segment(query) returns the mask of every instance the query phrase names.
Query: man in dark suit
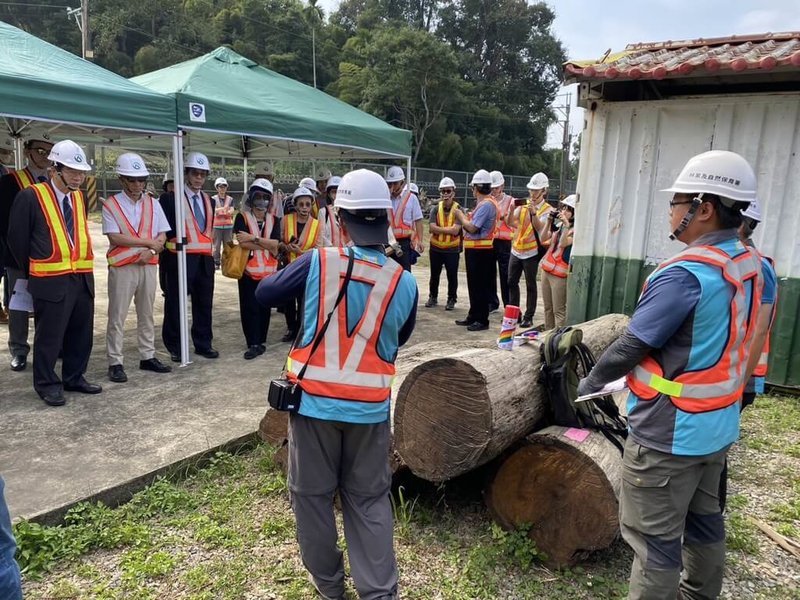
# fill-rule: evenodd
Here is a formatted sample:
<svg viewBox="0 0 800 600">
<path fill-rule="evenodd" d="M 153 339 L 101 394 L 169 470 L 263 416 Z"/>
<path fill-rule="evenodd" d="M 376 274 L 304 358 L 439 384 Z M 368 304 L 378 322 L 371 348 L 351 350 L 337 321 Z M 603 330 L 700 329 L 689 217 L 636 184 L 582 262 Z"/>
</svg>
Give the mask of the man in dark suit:
<svg viewBox="0 0 800 600">
<path fill-rule="evenodd" d="M 213 212 L 210 198 L 202 189 L 210 171 L 207 156 L 193 151 L 186 158 L 184 176 L 184 190 L 175 192 L 183 194 L 184 208 L 184 224 L 177 224 L 175 216 L 175 193 L 161 194 L 160 202 L 171 228 L 167 235 L 166 251 L 160 255 L 160 268 L 164 271 L 165 295 L 164 318 L 162 329 L 162 339 L 174 362 L 180 362 L 180 325 L 177 248 L 177 228 L 182 226 L 185 239 L 184 246 L 186 251 L 187 293 L 191 296 L 192 312 L 192 323 L 191 334 L 196 353 L 210 359 L 218 358 L 219 354 L 212 346 L 212 309 L 215 269 L 213 258 Z"/>
<path fill-rule="evenodd" d="M 90 167 L 82 149 L 73 141 L 65 140 L 53 145 L 48 158 L 53 164 L 50 170 L 50 181 L 33 185 L 18 193 L 11 210 L 8 242 L 9 250 L 27 276 L 27 287 L 32 297 L 35 317 L 33 387 L 49 406 L 65 405 L 63 390 L 97 395 L 102 390 L 101 386 L 90 383 L 84 377 L 93 343 L 94 291 L 92 246 L 88 228 L 86 203 L 80 188 Z M 62 379 L 54 373 L 59 351 L 63 351 Z"/>
</svg>

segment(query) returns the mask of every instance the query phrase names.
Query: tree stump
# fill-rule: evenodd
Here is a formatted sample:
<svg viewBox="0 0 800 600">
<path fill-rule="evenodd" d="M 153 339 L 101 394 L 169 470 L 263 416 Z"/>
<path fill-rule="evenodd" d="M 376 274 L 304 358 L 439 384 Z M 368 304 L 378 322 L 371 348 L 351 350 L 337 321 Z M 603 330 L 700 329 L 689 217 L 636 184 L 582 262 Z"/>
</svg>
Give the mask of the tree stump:
<svg viewBox="0 0 800 600">
<path fill-rule="evenodd" d="M 622 473 L 622 454 L 601 432 L 552 426 L 528 436 L 521 442 L 521 446 L 503 461 L 485 492 L 485 502 L 495 521 L 507 530 L 530 526 L 528 535 L 546 556 L 545 562 L 549 567 L 559 568 L 574 564 L 593 551 L 608 547 L 619 534 L 618 502 Z"/>
<path fill-rule="evenodd" d="M 393 423 L 395 447 L 402 461 L 415 475 L 433 482 L 442 482 L 467 472 L 491 460 L 534 429 L 545 413 L 545 392 L 538 383 L 540 367 L 539 343 L 533 342 L 510 351 L 499 350 L 493 346 L 470 347 L 455 343 L 423 343 L 412 347 L 416 359 L 425 358 L 405 375 L 396 395 Z M 576 326 L 584 331 L 583 342 L 598 356 L 622 333 L 629 320 L 625 315 L 607 315 Z"/>
</svg>

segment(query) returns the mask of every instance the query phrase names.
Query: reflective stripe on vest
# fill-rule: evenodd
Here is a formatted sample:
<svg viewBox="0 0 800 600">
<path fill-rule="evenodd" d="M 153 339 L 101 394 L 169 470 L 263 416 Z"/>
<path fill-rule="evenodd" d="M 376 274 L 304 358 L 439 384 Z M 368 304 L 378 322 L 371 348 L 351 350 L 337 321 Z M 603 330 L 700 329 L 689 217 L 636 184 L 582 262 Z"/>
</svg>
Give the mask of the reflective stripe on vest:
<svg viewBox="0 0 800 600">
<path fill-rule="evenodd" d="M 36 181 L 33 175 L 28 168 L 18 170 L 9 172 L 9 174 L 13 176 L 16 181 L 20 191 L 25 189 L 35 184 Z"/>
<path fill-rule="evenodd" d="M 453 202 L 449 212 L 445 216 L 444 201 L 440 201 L 436 215 L 436 226 L 449 228 L 455 225 L 455 212 L 459 207 L 458 203 Z M 448 249 L 458 247 L 461 241 L 459 235 L 443 234 L 432 234 L 430 240 L 431 246 L 440 249 Z"/>
<path fill-rule="evenodd" d="M 320 233 L 318 220 L 310 217 L 305 224 L 300 239 L 297 238 L 297 217 L 296 213 L 291 213 L 285 216 L 282 222 L 282 234 L 284 243 L 289 243 L 290 238 L 295 238 L 302 251 L 301 253 L 289 252 L 289 262 L 293 262 L 303 253 L 315 247 Z"/>
<path fill-rule="evenodd" d="M 544 257 L 543 257 L 540 265 L 542 270 L 560 278 L 566 278 L 569 273 L 569 263 L 563 260 L 564 249 L 562 245 L 563 237 L 567 236 L 570 230 L 565 228 L 564 231 L 560 232 L 554 243 L 551 243 Z"/>
<path fill-rule="evenodd" d="M 251 255 L 245 267 L 246 274 L 253 280 L 260 280 L 276 272 L 278 264 L 276 258 L 266 249 L 250 250 Z M 243 215 L 250 234 L 260 237 L 264 237 L 255 217 L 250 211 L 243 211 L 241 214 Z M 274 216 L 268 214 L 265 215 L 264 232 L 268 232 L 267 237 L 271 232 L 274 225 Z"/>
<path fill-rule="evenodd" d="M 415 235 L 415 229 L 413 225 L 409 225 L 404 222 L 404 213 L 412 194 L 409 190 L 401 201 L 397 212 L 391 210 L 391 222 L 394 235 L 396 239 L 400 239 L 409 238 Z"/>
<path fill-rule="evenodd" d="M 504 220 L 507 213 L 514 200 L 512 196 L 504 193 L 501 199 L 497 204 L 498 205 L 497 222 L 494 239 L 507 240 L 511 240 L 513 236 L 513 231 Z"/>
<path fill-rule="evenodd" d="M 217 206 L 219 195 L 214 196 L 214 210 L 213 227 L 218 228 L 231 228 L 233 224 L 233 210 L 227 211 L 226 209 L 232 208 L 233 198 L 229 196 L 226 196 L 223 201 L 221 206 Z"/>
<path fill-rule="evenodd" d="M 29 258 L 29 272 L 32 277 L 46 277 L 77 273 L 91 273 L 93 269 L 93 254 L 86 216 L 84 198 L 82 192 L 78 191 L 71 192 L 73 203 L 73 218 L 74 228 L 73 235 L 74 245 L 70 243 L 62 213 L 58 205 L 59 201 L 51 187 L 46 182 L 30 186 L 36 195 L 43 214 L 47 222 L 52 246 L 52 254 L 46 259 Z"/>
<path fill-rule="evenodd" d="M 153 199 L 147 194 L 142 195 L 142 212 L 138 229 L 134 229 L 122 210 L 117 196 L 111 196 L 104 203 L 103 208 L 110 213 L 123 233 L 130 236 L 142 239 L 152 239 L 152 226 L 154 218 L 154 210 Z M 115 267 L 120 267 L 136 263 L 145 247 L 141 246 L 134 247 L 116 246 L 110 244 L 107 254 L 108 265 Z M 158 255 L 153 255 L 147 263 L 153 265 L 158 263 Z"/>
<path fill-rule="evenodd" d="M 728 407 L 740 399 L 744 388 L 744 379 L 747 354 L 755 327 L 757 311 L 750 308 L 760 306 L 761 290 L 763 285 L 760 260 L 754 252 L 744 246 L 742 253 L 733 258 L 720 249 L 712 246 L 698 246 L 687 248 L 672 259 L 661 264 L 648 279 L 644 286 L 666 267 L 681 262 L 693 262 L 706 264 L 719 268 L 722 277 L 735 289 L 731 302 L 730 328 L 727 344 L 716 364 L 708 368 L 680 373 L 671 380 L 664 378 L 663 367 L 653 358 L 648 356 L 628 374 L 627 380 L 630 390 L 643 400 L 653 400 L 659 393 L 668 396 L 676 407 L 685 412 L 692 413 L 708 412 Z M 753 281 L 752 303 L 750 307 L 746 303 L 745 283 L 748 279 Z"/>
<path fill-rule="evenodd" d="M 771 317 L 766 339 L 756 367 L 753 372 L 753 376 L 760 377 L 766 377 L 768 371 L 771 330 L 775 320 L 777 312 L 777 296 L 776 301 L 773 303 Z M 763 259 L 767 260 L 774 269 L 774 260 L 770 257 L 758 253 Z"/>
<path fill-rule="evenodd" d="M 211 202 L 209 196 L 203 192 L 199 192 L 204 201 L 204 206 L 206 217 L 206 227 L 204 231 L 200 230 L 188 198 L 184 190 L 184 229 L 186 240 L 184 247 L 187 254 L 213 255 L 213 242 L 212 237 L 213 221 L 207 217 L 212 214 Z M 166 242 L 165 247 L 172 252 L 177 253 L 177 238 L 172 238 Z"/>
<path fill-rule="evenodd" d="M 387 310 L 403 273 L 402 267 L 395 261 L 387 260 L 383 266 L 361 259 L 355 258 L 351 280 L 371 285 L 363 313 L 352 331 L 348 331 L 347 302 L 340 302 L 321 342 L 313 355 L 309 356 L 313 344 L 291 349 L 287 363 L 288 378 L 293 382 L 307 361 L 308 366 L 299 385 L 305 392 L 313 395 L 362 402 L 384 402 L 390 397 L 392 380 L 395 372 L 394 363 L 383 359 L 379 356 L 377 348 Z M 326 248 L 319 251 L 319 304 L 317 312 L 317 330 L 311 340 L 315 338 L 335 304 L 342 280 L 347 270 L 347 256 L 342 249 Z"/>
<path fill-rule="evenodd" d="M 516 233 L 512 243 L 512 247 L 519 252 L 526 252 L 536 249 L 538 246 L 537 236 L 533 226 L 530 212 L 530 208 L 526 206 L 521 210 L 520 221 Z"/>
<path fill-rule="evenodd" d="M 322 215 L 324 210 L 324 217 L 319 219 L 323 227 L 325 227 L 331 242 L 331 247 L 344 247 L 340 226 L 335 217 L 332 204 L 322 208 L 319 214 Z"/>
<path fill-rule="evenodd" d="M 493 219 L 492 224 L 492 228 L 486 233 L 485 237 L 477 239 L 470 239 L 465 236 L 463 242 L 463 247 L 466 249 L 493 250 L 494 235 L 497 223 L 496 219 Z M 497 204 L 492 197 L 486 196 L 483 200 L 476 205 L 475 212 L 482 202 L 491 202 L 497 211 Z M 474 212 L 474 211 L 469 215 L 471 216 Z"/>
</svg>

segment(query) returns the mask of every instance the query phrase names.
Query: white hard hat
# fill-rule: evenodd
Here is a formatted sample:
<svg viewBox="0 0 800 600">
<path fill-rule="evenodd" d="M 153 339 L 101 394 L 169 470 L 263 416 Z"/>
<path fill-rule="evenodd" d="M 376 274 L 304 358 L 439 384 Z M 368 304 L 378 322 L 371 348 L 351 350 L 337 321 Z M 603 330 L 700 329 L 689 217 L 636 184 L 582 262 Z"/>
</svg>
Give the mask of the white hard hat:
<svg viewBox="0 0 800 600">
<path fill-rule="evenodd" d="M 750 164 L 741 156 L 734 152 L 719 150 L 715 150 L 702 153 L 691 158 L 682 169 L 672 186 L 660 191 L 676 193 L 696 194 L 703 193 L 714 194 L 733 203 L 738 202 L 750 203 L 756 199 L 756 176 Z"/>
<path fill-rule="evenodd" d="M 439 191 L 440 190 L 446 188 L 451 188 L 455 189 L 456 185 L 452 178 L 448 177 L 443 177 L 445 178 L 442 178 L 438 186 Z"/>
<path fill-rule="evenodd" d="M 564 198 L 561 202 L 562 205 L 567 206 L 575 210 L 577 201 L 577 195 L 571 194 Z"/>
<path fill-rule="evenodd" d="M 223 177 L 219 177 L 215 180 L 214 184 L 214 188 L 218 187 L 221 185 L 228 187 L 228 183 L 227 180 Z"/>
<path fill-rule="evenodd" d="M 748 218 L 752 219 L 760 223 L 762 219 L 758 200 L 753 200 L 746 209 L 741 211 L 742 216 Z"/>
<path fill-rule="evenodd" d="M 117 174 L 122 176 L 137 177 L 147 177 L 149 174 L 144 161 L 140 155 L 133 153 L 124 153 L 117 158 L 115 170 Z"/>
<path fill-rule="evenodd" d="M 317 177 L 316 175 L 315 181 L 324 181 L 329 179 L 333 176 L 332 175 L 331 171 L 328 169 L 322 169 L 317 172 Z"/>
<path fill-rule="evenodd" d="M 311 193 L 312 197 L 316 197 L 316 181 L 309 177 L 307 177 L 300 180 L 299 184 L 299 188 L 307 188 Z"/>
<path fill-rule="evenodd" d="M 298 198 L 306 196 L 311 198 L 315 198 L 315 193 L 310 189 L 304 186 L 300 186 L 292 193 L 292 198 L 295 202 Z"/>
<path fill-rule="evenodd" d="M 389 189 L 384 178 L 372 171 L 365 169 L 360 169 L 343 175 L 334 203 L 334 207 L 348 210 L 375 209 L 388 209 L 392 208 Z"/>
<path fill-rule="evenodd" d="M 249 187 L 249 190 L 259 189 L 265 192 L 272 194 L 274 193 L 272 184 L 269 180 L 262 178 L 258 178 L 253 181 Z"/>
<path fill-rule="evenodd" d="M 411 192 L 417 195 L 419 194 L 419 189 L 416 183 L 410 183 L 408 187 Z"/>
<path fill-rule="evenodd" d="M 405 175 L 404 171 L 401 167 L 397 166 L 393 166 L 389 168 L 385 177 L 385 183 L 391 183 L 405 180 Z"/>
<path fill-rule="evenodd" d="M 71 140 L 62 140 L 53 145 L 47 159 L 55 163 L 59 163 L 70 168 L 81 171 L 90 171 L 92 167 L 88 163 L 86 156 L 83 150 L 78 144 Z"/>
<path fill-rule="evenodd" d="M 530 190 L 539 190 L 544 189 L 549 187 L 549 180 L 544 173 L 539 172 L 533 175 L 530 180 L 526 187 Z"/>
<path fill-rule="evenodd" d="M 329 188 L 337 187 L 340 185 L 342 178 L 338 176 L 332 176 L 328 181 L 327 186 L 326 184 L 326 189 L 331 189 Z"/>
<path fill-rule="evenodd" d="M 470 185 L 478 185 L 487 184 L 492 185 L 492 179 L 490 173 L 484 169 L 480 169 L 474 173 Z"/>
<path fill-rule="evenodd" d="M 185 162 L 184 167 L 188 169 L 191 168 L 208 171 L 210 170 L 208 158 L 204 154 L 197 152 L 190 152 L 186 158 Z"/>
<path fill-rule="evenodd" d="M 504 185 L 505 181 L 502 172 L 498 171 L 493 171 L 490 173 L 491 181 L 491 187 L 495 188 Z"/>
</svg>

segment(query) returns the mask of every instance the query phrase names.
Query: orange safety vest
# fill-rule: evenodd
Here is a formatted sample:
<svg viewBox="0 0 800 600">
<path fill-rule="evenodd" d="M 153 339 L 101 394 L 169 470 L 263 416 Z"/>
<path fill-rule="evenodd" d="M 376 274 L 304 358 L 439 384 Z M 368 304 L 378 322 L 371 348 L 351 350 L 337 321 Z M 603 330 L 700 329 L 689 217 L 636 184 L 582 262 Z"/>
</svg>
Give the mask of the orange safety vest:
<svg viewBox="0 0 800 600">
<path fill-rule="evenodd" d="M 561 244 L 562 238 L 569 234 L 573 230 L 565 228 L 563 232 L 560 232 L 554 243 L 551 243 L 547 251 L 540 264 L 542 270 L 560 278 L 566 278 L 569 273 L 570 264 L 563 260 L 564 249 Z"/>
<path fill-rule="evenodd" d="M 29 258 L 29 272 L 31 277 L 47 277 L 79 273 L 91 273 L 93 269 L 93 251 L 86 217 L 85 200 L 81 191 L 71 192 L 73 200 L 73 244 L 70 240 L 56 194 L 48 183 L 40 183 L 30 186 L 36 195 L 43 214 L 47 222 L 51 238 L 52 254 L 47 258 L 39 259 Z"/>
<path fill-rule="evenodd" d="M 250 250 L 251 255 L 245 267 L 245 272 L 252 280 L 260 280 L 276 272 L 278 265 L 277 259 L 266 249 Z M 269 237 L 274 225 L 274 216 L 268 214 L 266 215 L 263 229 L 266 235 L 262 234 L 255 216 L 249 211 L 242 212 L 250 234 L 260 237 Z"/>
<path fill-rule="evenodd" d="M 320 234 L 319 227 L 319 221 L 313 218 L 309 218 L 304 227 L 301 236 L 297 242 L 301 249 L 301 253 L 310 250 L 316 246 Z M 284 243 L 288 243 L 293 238 L 297 239 L 297 216 L 294 212 L 285 216 L 282 222 L 282 235 Z M 289 262 L 292 262 L 298 258 L 300 254 L 289 252 Z"/>
<path fill-rule="evenodd" d="M 344 247 L 344 243 L 342 238 L 342 234 L 340 226 L 335 217 L 332 210 L 334 205 L 329 205 L 319 210 L 321 215 L 324 208 L 324 220 L 323 225 L 330 233 L 331 247 Z"/>
<path fill-rule="evenodd" d="M 497 220 L 497 224 L 495 232 L 495 239 L 504 240 L 511 240 L 513 236 L 513 231 L 504 220 L 510 207 L 514 200 L 512 196 L 504 193 L 500 201 L 497 202 L 498 207 Z"/>
<path fill-rule="evenodd" d="M 218 194 L 213 197 L 215 209 L 214 208 L 213 228 L 231 228 L 233 224 L 233 211 L 227 209 L 231 208 L 234 199 L 230 196 L 226 196 L 222 201 L 222 205 L 218 206 L 217 204 L 220 199 Z"/>
<path fill-rule="evenodd" d="M 37 183 L 33 175 L 27 167 L 26 168 L 9 172 L 9 174 L 13 176 L 17 183 L 20 191 L 25 189 Z"/>
<path fill-rule="evenodd" d="M 704 369 L 679 373 L 670 380 L 664 378 L 663 368 L 653 357 L 648 356 L 627 375 L 627 382 L 631 391 L 642 400 L 651 400 L 662 394 L 668 396 L 676 407 L 687 413 L 703 413 L 725 408 L 740 400 L 744 387 L 745 366 L 756 320 L 755 313 L 746 303 L 745 281 L 753 280 L 753 295 L 751 307 L 759 307 L 763 283 L 760 260 L 755 252 L 747 248 L 736 257 L 731 257 L 721 249 L 711 246 L 697 246 L 687 248 L 671 259 L 661 264 L 648 279 L 649 282 L 656 273 L 677 262 L 696 262 L 710 265 L 719 269 L 723 278 L 736 290 L 731 300 L 730 327 L 727 344 L 716 364 Z"/>
<path fill-rule="evenodd" d="M 103 209 L 108 211 L 116 221 L 121 231 L 128 235 L 142 239 L 153 239 L 152 232 L 152 227 L 154 219 L 154 206 L 152 197 L 146 194 L 142 195 L 142 212 L 139 224 L 138 230 L 134 228 L 125 215 L 119 203 L 117 196 L 111 196 L 104 202 Z M 144 247 L 117 246 L 110 244 L 107 254 L 108 264 L 113 267 L 120 267 L 136 263 Z M 153 255 L 147 264 L 154 265 L 158 263 L 158 255 Z"/>
<path fill-rule="evenodd" d="M 184 229 L 186 237 L 184 248 L 187 254 L 213 255 L 213 242 L 212 237 L 213 221 L 208 216 L 213 214 L 209 196 L 203 192 L 199 192 L 204 202 L 205 213 L 207 217 L 206 224 L 205 230 L 200 230 L 188 198 L 184 190 Z M 173 253 L 177 253 L 177 236 L 166 242 L 165 247 Z"/>
<path fill-rule="evenodd" d="M 372 285 L 367 299 L 364 312 L 353 330 L 348 332 L 347 313 L 347 302 L 340 302 L 319 345 L 311 356 L 312 343 L 291 349 L 287 363 L 287 377 L 297 383 L 297 375 L 308 362 L 300 387 L 308 394 L 360 402 L 384 402 L 390 397 L 392 380 L 395 373 L 394 363 L 381 358 L 377 348 L 387 310 L 403 274 L 402 268 L 396 261 L 388 260 L 382 265 L 356 258 L 353 265 L 352 280 Z M 347 271 L 348 259 L 344 249 L 324 248 L 319 251 L 319 305 L 317 313 L 317 330 L 311 340 L 315 339 L 335 304 L 340 291 L 341 282 Z"/>
<path fill-rule="evenodd" d="M 432 247 L 440 249 L 448 249 L 458 247 L 461 242 L 460 235 L 442 234 L 433 234 L 430 239 L 430 243 Z M 445 215 L 444 201 L 440 201 L 436 215 L 436 225 L 440 227 L 452 227 L 455 223 L 455 212 L 460 206 L 454 201 L 449 212 Z"/>
<path fill-rule="evenodd" d="M 768 370 L 771 331 L 777 312 L 777 296 L 776 301 L 773 305 L 771 318 L 768 333 L 756 367 L 753 372 L 753 376 L 760 377 L 766 377 Z M 774 267 L 774 260 L 770 257 L 760 254 L 758 255 L 765 259 Z"/>
<path fill-rule="evenodd" d="M 486 237 L 478 239 L 470 239 L 465 236 L 463 242 L 464 249 L 479 250 L 493 250 L 493 243 L 495 231 L 497 224 L 497 220 L 494 218 L 491 230 L 487 232 Z M 487 196 L 475 207 L 475 211 L 482 202 L 491 202 L 497 212 L 497 204 L 491 196 Z M 474 212 L 473 210 L 470 214 L 470 218 Z"/>
<path fill-rule="evenodd" d="M 409 225 L 404 222 L 403 217 L 408 203 L 413 193 L 408 190 L 400 203 L 397 212 L 391 211 L 391 222 L 394 235 L 397 240 L 401 239 L 410 238 L 415 235 L 416 230 L 413 225 Z"/>
</svg>

